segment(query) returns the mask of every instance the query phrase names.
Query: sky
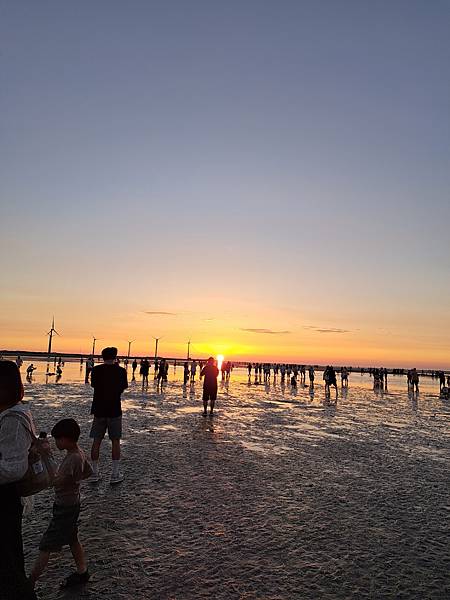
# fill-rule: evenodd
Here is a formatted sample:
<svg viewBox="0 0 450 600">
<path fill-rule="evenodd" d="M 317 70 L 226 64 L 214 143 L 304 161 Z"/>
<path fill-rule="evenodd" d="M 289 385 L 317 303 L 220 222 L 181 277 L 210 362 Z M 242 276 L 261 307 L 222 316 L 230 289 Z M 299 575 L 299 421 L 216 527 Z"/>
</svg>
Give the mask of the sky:
<svg viewBox="0 0 450 600">
<path fill-rule="evenodd" d="M 45 350 L 52 317 L 61 336 L 54 340 L 55 352 L 89 352 L 94 334 L 98 345 L 116 345 L 122 353 L 133 339 L 132 353 L 153 354 L 155 337 L 160 337 L 160 355 L 185 357 L 188 339 L 194 356 L 222 353 L 229 359 L 450 368 L 450 72 L 450 4 L 447 0 L 341 1 L 194 0 L 70 2 L 9 0 L 0 4 L 0 228 L 2 276 L 0 283 L 0 349 Z"/>
</svg>

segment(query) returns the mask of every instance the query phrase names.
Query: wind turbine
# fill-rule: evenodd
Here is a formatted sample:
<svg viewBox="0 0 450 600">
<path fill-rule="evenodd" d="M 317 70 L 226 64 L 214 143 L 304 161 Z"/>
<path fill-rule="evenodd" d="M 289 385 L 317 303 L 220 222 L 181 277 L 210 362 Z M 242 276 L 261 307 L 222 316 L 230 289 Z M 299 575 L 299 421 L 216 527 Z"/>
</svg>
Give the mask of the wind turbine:
<svg viewBox="0 0 450 600">
<path fill-rule="evenodd" d="M 92 339 L 93 339 L 92 354 L 93 358 L 95 355 L 95 345 L 96 341 L 100 340 L 98 339 L 100 338 L 96 338 L 93 334 Z"/>
<path fill-rule="evenodd" d="M 187 360 L 190 360 L 190 350 L 191 340 L 189 339 L 187 343 Z"/>
<path fill-rule="evenodd" d="M 53 335 L 54 333 L 59 336 L 60 335 L 56 330 L 54 326 L 54 317 L 53 315 L 51 328 L 50 331 L 46 334 L 49 336 L 48 351 L 48 357 L 50 357 L 52 346 L 52 341 Z"/>
<path fill-rule="evenodd" d="M 158 344 L 160 339 L 162 339 L 162 336 L 158 337 L 153 337 L 154 340 L 155 338 L 155 360 L 157 359 L 158 353 Z"/>
<path fill-rule="evenodd" d="M 129 360 L 130 356 L 130 351 L 132 342 L 136 340 L 130 340 L 132 341 L 128 341 L 128 353 L 127 357 Z"/>
</svg>

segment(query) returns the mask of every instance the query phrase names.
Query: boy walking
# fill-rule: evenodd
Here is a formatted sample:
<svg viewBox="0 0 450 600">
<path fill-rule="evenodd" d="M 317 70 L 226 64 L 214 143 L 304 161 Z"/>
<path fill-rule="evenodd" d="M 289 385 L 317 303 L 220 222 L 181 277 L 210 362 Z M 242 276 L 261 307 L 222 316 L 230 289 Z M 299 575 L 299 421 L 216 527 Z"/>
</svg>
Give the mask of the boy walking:
<svg viewBox="0 0 450 600">
<path fill-rule="evenodd" d="M 66 455 L 58 470 L 54 483 L 55 493 L 55 501 L 53 507 L 53 515 L 48 528 L 44 534 L 39 546 L 40 551 L 30 576 L 30 582 L 33 587 L 47 566 L 51 553 L 60 551 L 63 545 L 69 545 L 72 554 L 76 565 L 76 571 L 67 577 L 60 587 L 66 588 L 85 583 L 91 578 L 87 567 L 83 548 L 78 539 L 78 529 L 77 524 L 80 511 L 80 481 L 92 475 L 92 469 L 78 445 L 80 429 L 75 419 L 63 419 L 54 426 L 51 433 L 59 450 L 66 450 Z"/>
<path fill-rule="evenodd" d="M 98 365 L 92 370 L 91 379 L 91 385 L 94 389 L 94 393 L 91 412 L 94 416 L 90 436 L 93 440 L 91 455 L 93 470 L 92 481 L 99 481 L 100 477 L 98 465 L 101 444 L 107 430 L 112 444 L 112 472 L 110 483 L 115 484 L 122 482 L 124 477 L 119 468 L 121 451 L 120 446 L 120 440 L 122 436 L 122 422 L 121 395 L 128 386 L 126 370 L 115 362 L 117 355 L 117 347 L 107 347 L 101 352 L 104 364 Z"/>
</svg>

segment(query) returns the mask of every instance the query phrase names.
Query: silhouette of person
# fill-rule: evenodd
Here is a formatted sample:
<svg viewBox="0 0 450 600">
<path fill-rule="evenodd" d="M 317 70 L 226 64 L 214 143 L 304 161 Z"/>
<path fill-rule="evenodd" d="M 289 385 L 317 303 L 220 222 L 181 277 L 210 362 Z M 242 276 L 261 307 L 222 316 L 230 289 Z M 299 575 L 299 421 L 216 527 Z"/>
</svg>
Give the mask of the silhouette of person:
<svg viewBox="0 0 450 600">
<path fill-rule="evenodd" d="M 323 374 L 323 378 L 325 383 L 325 392 L 330 395 L 330 387 L 332 384 L 335 388 L 336 392 L 336 399 L 338 395 L 336 376 L 336 373 L 333 367 L 329 365 L 328 365 L 325 370 Z"/>
<path fill-rule="evenodd" d="M 185 361 L 184 364 L 184 375 L 183 384 L 185 385 L 188 383 L 189 379 L 189 365 L 188 361 Z"/>
<path fill-rule="evenodd" d="M 200 379 L 204 377 L 203 394 L 203 408 L 204 406 L 203 416 L 207 417 L 208 400 L 210 403 L 210 414 L 212 417 L 217 397 L 217 378 L 219 374 L 219 370 L 215 364 L 214 358 L 210 357 L 207 362 L 207 363 L 200 373 Z"/>
<path fill-rule="evenodd" d="M 162 385 L 167 379 L 169 366 L 167 361 L 163 358 L 161 358 L 159 363 L 159 367 L 157 377 L 158 385 L 160 384 Z"/>
<path fill-rule="evenodd" d="M 90 382 L 89 381 L 89 377 L 94 367 L 94 361 L 92 356 L 89 356 L 87 360 L 86 361 L 85 382 L 86 383 Z"/>
<path fill-rule="evenodd" d="M 417 368 L 413 368 L 411 372 L 411 382 L 413 390 L 414 391 L 417 393 L 419 392 L 419 375 L 416 369 Z"/>
<path fill-rule="evenodd" d="M 341 383 L 343 387 L 348 387 L 348 371 L 347 367 L 343 367 L 341 371 Z"/>
<path fill-rule="evenodd" d="M 26 371 L 27 375 L 27 380 L 31 382 L 33 373 L 37 368 L 31 363 L 28 367 Z"/>
<path fill-rule="evenodd" d="M 194 360 L 191 365 L 191 381 L 194 382 L 195 380 L 196 373 L 197 369 L 197 362 Z"/>
<path fill-rule="evenodd" d="M 142 377 L 142 382 L 143 388 L 145 384 L 146 385 L 148 386 L 148 379 L 150 367 L 150 364 L 147 358 L 146 358 L 141 361 L 140 370 L 140 374 Z"/>
</svg>

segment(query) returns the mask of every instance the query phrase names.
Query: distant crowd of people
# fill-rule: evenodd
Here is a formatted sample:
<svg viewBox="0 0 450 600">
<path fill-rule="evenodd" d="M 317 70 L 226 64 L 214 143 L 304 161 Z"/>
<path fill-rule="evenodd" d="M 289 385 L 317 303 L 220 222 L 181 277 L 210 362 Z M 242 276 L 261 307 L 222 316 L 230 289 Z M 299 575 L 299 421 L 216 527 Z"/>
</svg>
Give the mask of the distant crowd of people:
<svg viewBox="0 0 450 600">
<path fill-rule="evenodd" d="M 281 385 L 288 383 L 295 389 L 298 383 L 306 385 L 306 376 L 307 372 L 310 387 L 314 387 L 315 377 L 315 367 L 311 365 L 305 365 L 278 363 L 248 363 L 247 368 L 249 383 L 252 379 L 252 374 L 254 374 L 254 381 L 256 384 L 264 381 L 265 385 L 272 381 L 275 384 L 279 375 Z M 323 371 L 323 378 L 326 393 L 330 394 L 330 386 L 334 386 L 337 394 L 336 370 L 329 364 Z M 340 371 L 342 387 L 348 387 L 349 373 L 352 368 L 341 367 Z"/>
<path fill-rule="evenodd" d="M 295 388 L 298 383 L 306 385 L 306 375 L 308 375 L 309 385 L 314 386 L 316 366 L 282 363 L 256 363 L 247 363 L 248 378 L 250 382 L 254 374 L 254 384 L 275 382 L 279 379 L 281 384 L 288 384 Z M 153 365 L 153 378 L 161 387 L 168 381 L 169 367 L 169 361 L 164 358 L 156 358 L 151 361 L 146 358 L 126 358 L 122 360 L 124 365 L 127 369 L 131 360 L 132 381 L 136 380 L 136 371 L 141 378 L 143 388 L 148 387 L 149 375 Z M 450 395 L 450 375 L 446 375 L 443 370 L 424 371 L 415 369 L 393 369 L 389 371 L 393 375 L 406 375 L 408 389 L 418 392 L 420 376 L 426 375 L 439 380 L 440 390 L 444 394 Z M 352 367 L 343 366 L 336 369 L 330 365 L 324 368 L 322 378 L 324 382 L 326 394 L 332 386 L 337 390 L 337 374 L 340 374 L 342 388 L 347 388 L 349 384 L 349 374 L 353 371 Z M 387 390 L 388 376 L 388 369 L 383 367 L 358 368 L 361 375 L 367 373 L 372 377 L 374 390 Z M 183 365 L 183 384 L 194 383 L 196 379 L 197 373 L 201 373 L 205 363 L 200 360 L 191 359 L 178 363 Z M 95 358 L 91 355 L 86 358 L 80 357 L 80 371 L 85 366 L 85 382 L 89 383 L 92 371 L 95 365 Z M 57 383 L 61 378 L 63 373 L 64 362 L 61 357 L 54 356 L 54 372 L 46 371 L 46 377 L 56 376 Z M 221 382 L 228 382 L 235 365 L 229 361 L 223 361 L 220 366 Z M 26 368 L 26 377 L 28 381 L 32 380 L 33 374 L 37 367 L 32 363 Z M 15 361 L 20 370 L 24 360 L 19 355 Z M 177 366 L 178 361 L 174 360 L 174 370 Z M 116 357 L 116 362 L 120 365 L 120 360 Z"/>
</svg>

